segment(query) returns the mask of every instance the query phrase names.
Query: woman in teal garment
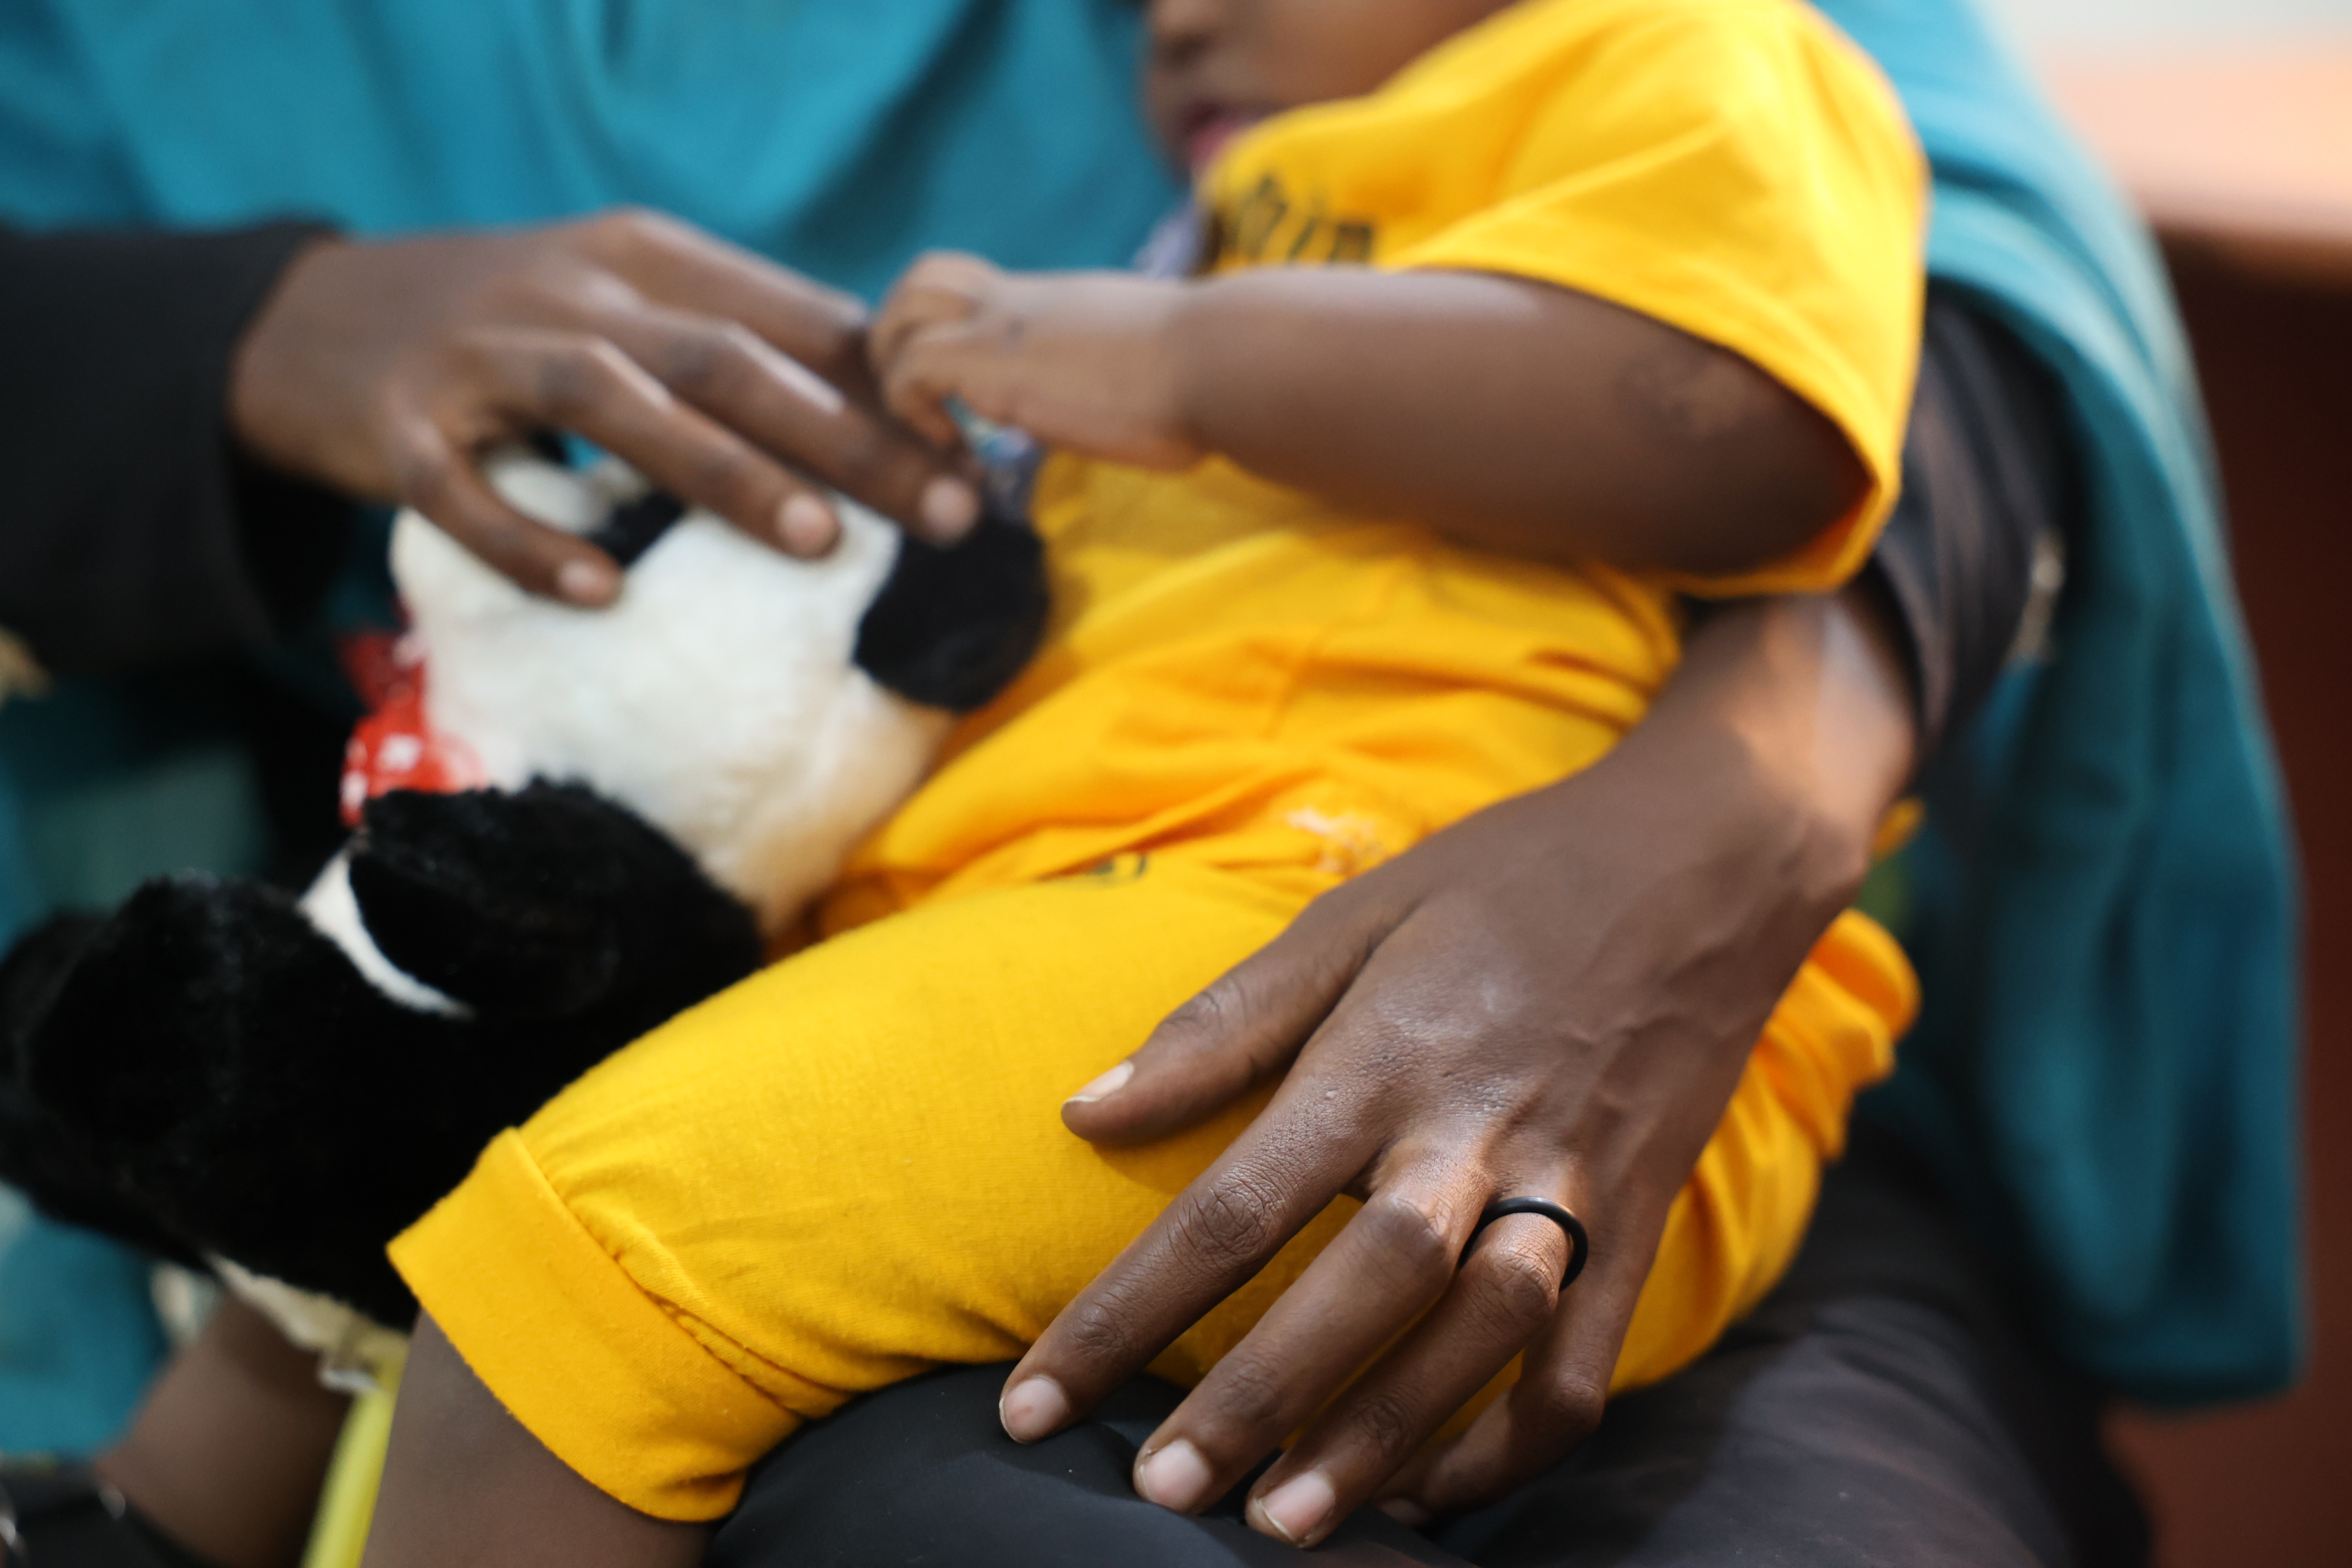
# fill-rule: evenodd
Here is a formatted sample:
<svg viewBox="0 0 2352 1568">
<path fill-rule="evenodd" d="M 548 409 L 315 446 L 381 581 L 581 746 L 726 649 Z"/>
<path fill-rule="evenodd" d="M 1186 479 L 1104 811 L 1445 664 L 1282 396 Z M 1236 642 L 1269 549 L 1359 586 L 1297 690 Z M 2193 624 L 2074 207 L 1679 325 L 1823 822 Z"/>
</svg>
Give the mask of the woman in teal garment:
<svg viewBox="0 0 2352 1568">
<path fill-rule="evenodd" d="M 2059 632 L 2063 661 L 2008 699 L 2017 722 L 1982 737 L 1945 793 L 1940 831 L 1975 834 L 1962 850 L 1933 838 L 1917 859 L 1915 952 L 1947 996 L 1883 1109 L 1978 1213 L 2042 1300 L 2044 1324 L 2078 1361 L 2118 1386 L 2182 1399 L 2274 1387 L 2297 1354 L 2289 1112 L 2291 931 L 2281 815 L 2226 585 L 2185 364 L 2145 245 L 1966 13 L 1940 0 L 1847 0 L 1826 8 L 1888 66 L 1918 121 L 1939 176 L 1934 267 L 1996 308 L 2063 379 L 2088 457 L 2089 528 Z M 368 230 L 562 216 L 618 198 L 649 200 L 841 283 L 868 290 L 916 245 L 952 242 L 1019 264 L 1111 260 L 1166 195 L 1126 107 L 1126 9 L 908 7 L 898 24 L 698 8 L 691 21 L 654 5 L 581 7 L 570 26 L 494 6 L 426 26 L 422 6 L 357 26 L 345 7 L 282 7 L 260 49 L 215 6 L 200 22 L 128 21 L 111 6 L 58 0 L 12 12 L 0 49 L 0 211 L 15 222 L 220 222 L 303 209 Z M 788 62 L 740 100 L 724 93 L 749 60 Z M 1958 798 L 1964 784 L 1991 804 L 1979 815 Z"/>
</svg>

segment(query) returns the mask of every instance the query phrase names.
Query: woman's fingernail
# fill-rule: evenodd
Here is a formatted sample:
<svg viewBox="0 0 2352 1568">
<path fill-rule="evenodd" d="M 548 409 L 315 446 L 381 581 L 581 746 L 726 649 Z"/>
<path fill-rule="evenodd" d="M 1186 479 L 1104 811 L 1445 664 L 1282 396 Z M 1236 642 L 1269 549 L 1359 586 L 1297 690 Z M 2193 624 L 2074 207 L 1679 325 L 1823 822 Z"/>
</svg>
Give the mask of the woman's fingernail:
<svg viewBox="0 0 2352 1568">
<path fill-rule="evenodd" d="M 619 586 L 618 574 L 607 564 L 576 558 L 565 562 L 559 569 L 556 580 L 557 592 L 565 600 L 577 605 L 598 606 L 608 603 L 615 596 Z"/>
<path fill-rule="evenodd" d="M 798 556 L 814 556 L 829 550 L 837 537 L 837 522 L 830 508 L 813 495 L 802 493 L 790 497 L 780 509 L 777 532 L 786 550 Z"/>
<path fill-rule="evenodd" d="M 1000 1422 L 1008 1435 L 1020 1443 L 1032 1443 L 1052 1435 L 1067 1420 L 1070 1402 L 1056 1382 L 1046 1376 L 1034 1375 L 1010 1388 L 1000 1402 Z"/>
<path fill-rule="evenodd" d="M 1293 1546 L 1307 1544 L 1326 1522 L 1337 1500 L 1335 1489 L 1326 1476 L 1318 1470 L 1310 1470 L 1286 1482 L 1256 1500 L 1253 1507 L 1273 1532 Z"/>
<path fill-rule="evenodd" d="M 1148 1500 L 1178 1512 L 1190 1512 L 1205 1502 L 1213 1478 L 1209 1466 L 1198 1449 L 1187 1439 L 1178 1438 L 1140 1458 L 1135 1472 L 1135 1490 Z"/>
<path fill-rule="evenodd" d="M 1396 1497 L 1381 1500 L 1376 1506 L 1390 1517 L 1408 1528 L 1417 1530 L 1427 1524 L 1434 1517 L 1429 1510 L 1409 1499 Z"/>
<path fill-rule="evenodd" d="M 929 480 L 920 495 L 919 510 L 929 539 L 934 543 L 952 543 L 962 538 L 979 520 L 980 500 L 971 486 L 960 480 L 942 477 Z"/>
<path fill-rule="evenodd" d="M 1092 1080 L 1068 1098 L 1066 1103 L 1091 1103 L 1108 1097 L 1123 1088 L 1134 1075 L 1133 1062 L 1123 1060 Z"/>
</svg>

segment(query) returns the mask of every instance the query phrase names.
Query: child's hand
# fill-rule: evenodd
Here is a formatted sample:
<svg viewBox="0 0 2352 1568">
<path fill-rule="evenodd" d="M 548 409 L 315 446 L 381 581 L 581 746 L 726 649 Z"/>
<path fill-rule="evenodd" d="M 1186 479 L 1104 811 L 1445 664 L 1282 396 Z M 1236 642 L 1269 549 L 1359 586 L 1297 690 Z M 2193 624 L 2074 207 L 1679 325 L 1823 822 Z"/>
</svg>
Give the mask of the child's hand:
<svg viewBox="0 0 2352 1568">
<path fill-rule="evenodd" d="M 944 405 L 952 396 L 982 418 L 1024 430 L 1043 442 L 1122 462 L 1160 468 L 1183 468 L 1206 455 L 1184 416 L 1171 348 L 1184 285 L 1110 272 L 1011 274 L 968 255 L 942 252 L 922 257 L 894 286 L 868 338 L 874 367 L 891 411 L 943 448 L 956 446 L 960 435 Z"/>
</svg>

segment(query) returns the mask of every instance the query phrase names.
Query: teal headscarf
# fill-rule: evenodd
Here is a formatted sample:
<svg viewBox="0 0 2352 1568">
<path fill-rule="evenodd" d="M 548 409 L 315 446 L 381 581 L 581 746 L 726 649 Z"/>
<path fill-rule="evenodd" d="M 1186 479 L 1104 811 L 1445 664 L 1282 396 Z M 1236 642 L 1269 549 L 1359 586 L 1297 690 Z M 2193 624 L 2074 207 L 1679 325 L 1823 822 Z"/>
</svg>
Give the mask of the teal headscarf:
<svg viewBox="0 0 2352 1568">
<path fill-rule="evenodd" d="M 1929 789 L 1930 828 L 1907 855 L 1919 910 L 1905 937 L 1921 970 L 1927 1007 L 1895 1080 L 1868 1107 L 1937 1164 L 2000 1253 L 2025 1274 L 2046 1329 L 2067 1357 L 2105 1382 L 2155 1402 L 2183 1403 L 2272 1392 L 2294 1376 L 2303 1345 L 2295 1103 L 2295 892 L 2285 810 L 2229 574 L 2208 443 L 2184 342 L 2158 256 L 2137 221 L 1970 8 L 1958 0 L 1818 0 L 1823 10 L 1882 63 L 1902 94 L 1936 171 L 1929 268 L 2013 330 L 2060 378 L 2071 407 L 2085 494 L 2049 664 L 2017 675 Z"/>
</svg>

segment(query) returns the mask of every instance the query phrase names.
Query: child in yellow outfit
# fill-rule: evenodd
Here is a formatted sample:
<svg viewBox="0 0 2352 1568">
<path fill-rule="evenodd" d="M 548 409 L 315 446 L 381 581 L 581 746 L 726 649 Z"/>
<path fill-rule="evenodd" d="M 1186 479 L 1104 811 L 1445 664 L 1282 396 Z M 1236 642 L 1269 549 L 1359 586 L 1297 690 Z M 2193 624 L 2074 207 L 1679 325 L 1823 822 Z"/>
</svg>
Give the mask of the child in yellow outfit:
<svg viewBox="0 0 2352 1568">
<path fill-rule="evenodd" d="M 1199 185 L 1217 238 L 1203 277 L 1003 276 L 969 258 L 932 258 L 905 279 L 875 329 L 877 362 L 896 407 L 944 439 L 950 396 L 1055 445 L 1035 494 L 1058 609 L 1046 646 L 1016 687 L 963 727 L 934 778 L 859 852 L 820 913 L 825 939 L 624 1050 L 489 1148 L 472 1177 L 394 1246 L 394 1263 L 468 1365 L 542 1445 L 614 1499 L 665 1520 L 713 1519 L 732 1506 L 746 1467 L 805 1421 L 933 1364 L 1014 1356 L 1245 1124 L 1263 1097 L 1142 1151 L 1099 1151 L 1064 1131 L 1056 1102 L 1133 1048 L 1163 1016 L 1275 936 L 1314 896 L 1472 812 L 1589 765 L 1639 720 L 1677 658 L 1677 594 L 1831 590 L 1862 563 L 1892 501 L 1920 311 L 1924 173 L 1890 92 L 1868 63 L 1798 0 L 1391 0 L 1359 6 L 1229 0 L 1223 25 L 1260 27 L 1261 98 L 1162 91 L 1164 129 L 1212 162 Z M 1780 1005 L 1671 1219 L 1614 1375 L 1620 1388 L 1674 1372 L 1762 1295 L 1790 1261 L 1856 1089 L 1885 1074 L 1916 998 L 1900 950 L 1852 912 L 1831 928 Z M 1341 1199 L 1153 1365 L 1197 1381 L 1349 1220 Z M 1830 503 L 1799 481 L 1730 507 L 1678 453 L 1717 449 L 1737 468 L 1748 430 L 1830 455 Z M 1405 15 L 1435 43 L 1400 70 L 1349 79 L 1385 17 Z M 1176 0 L 1161 0 L 1157 81 L 1183 77 Z M 1358 374 L 1374 350 L 1412 375 Z"/>
</svg>

